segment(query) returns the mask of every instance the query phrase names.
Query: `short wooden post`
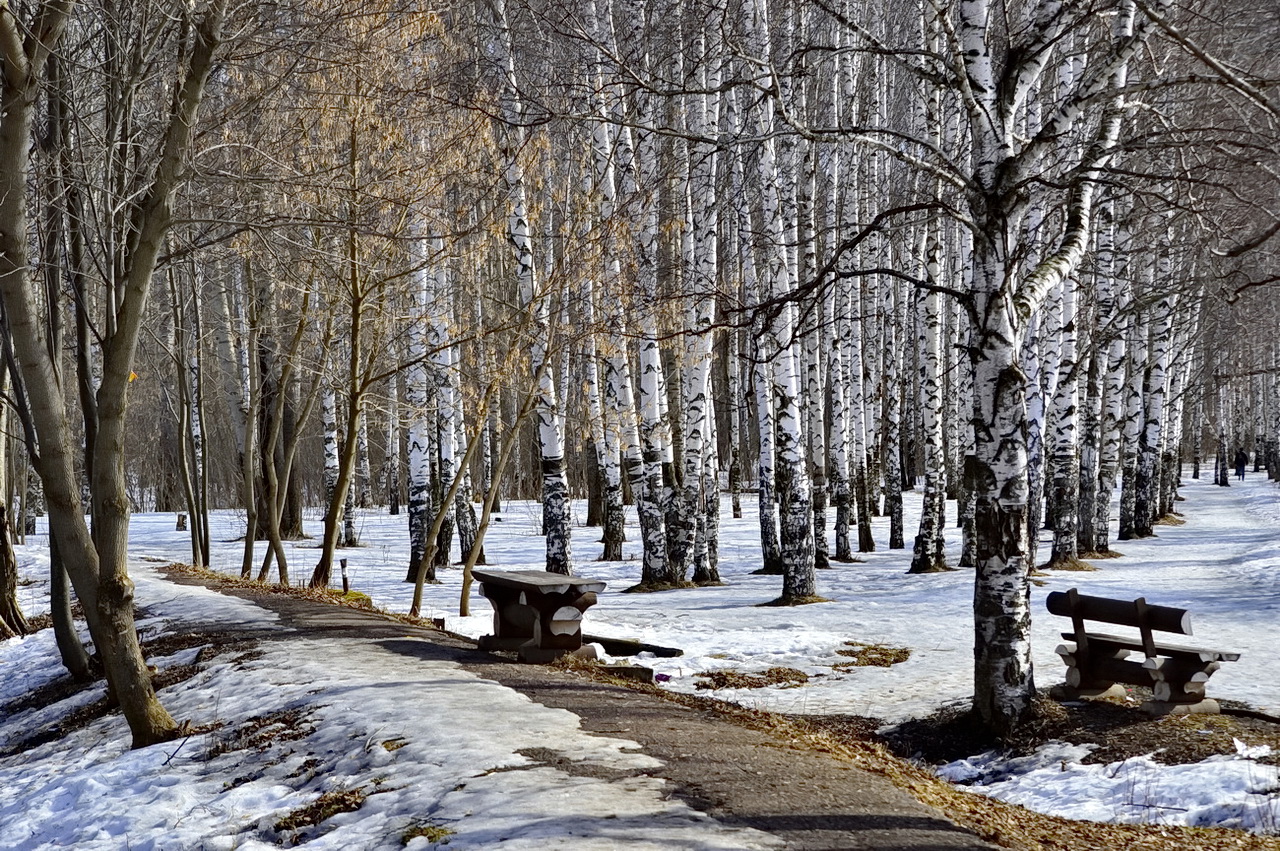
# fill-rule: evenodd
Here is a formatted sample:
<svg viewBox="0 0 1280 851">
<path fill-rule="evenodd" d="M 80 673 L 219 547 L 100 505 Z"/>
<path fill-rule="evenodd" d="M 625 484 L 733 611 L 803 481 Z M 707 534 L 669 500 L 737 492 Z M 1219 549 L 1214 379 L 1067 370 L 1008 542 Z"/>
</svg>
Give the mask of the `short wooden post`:
<svg viewBox="0 0 1280 851">
<path fill-rule="evenodd" d="M 343 593 L 346 594 L 350 592 L 348 570 L 348 560 L 345 558 L 340 559 L 341 573 Z"/>
<path fill-rule="evenodd" d="M 188 527 L 187 522 L 187 515 L 184 513 L 178 513 L 176 523 L 176 531 L 186 531 Z"/>
<path fill-rule="evenodd" d="M 1154 659 L 1157 655 L 1149 614 L 1149 608 L 1144 597 L 1139 597 L 1134 602 L 1137 624 L 1140 631 L 1145 656 L 1149 659 Z"/>
</svg>

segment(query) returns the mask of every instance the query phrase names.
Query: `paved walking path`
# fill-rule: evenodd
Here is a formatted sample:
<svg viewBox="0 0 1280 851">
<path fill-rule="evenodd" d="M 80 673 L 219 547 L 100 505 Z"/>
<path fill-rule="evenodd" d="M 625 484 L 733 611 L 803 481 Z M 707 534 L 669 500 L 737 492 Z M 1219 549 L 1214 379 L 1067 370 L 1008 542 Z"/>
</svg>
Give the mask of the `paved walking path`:
<svg viewBox="0 0 1280 851">
<path fill-rule="evenodd" d="M 803 747 L 772 734 L 742 726 L 713 710 L 692 708 L 645 692 L 593 681 L 575 673 L 539 666 L 518 665 L 476 650 L 470 642 L 431 630 L 412 627 L 379 615 L 277 594 L 230 589 L 223 590 L 276 612 L 287 629 L 250 632 L 259 641 L 342 638 L 375 646 L 390 658 L 412 666 L 416 660 L 448 661 L 519 692 L 541 705 L 572 711 L 585 731 L 633 740 L 664 766 L 648 774 L 665 778 L 672 794 L 729 826 L 754 828 L 778 837 L 788 849 L 975 849 L 993 848 L 881 777 L 858 769 L 841 757 Z M 560 771 L 589 773 L 593 770 L 549 749 L 536 757 Z M 434 717 L 430 706 L 416 706 L 412 709 L 426 720 Z M 173 581 L 191 583 L 190 577 L 170 576 Z"/>
</svg>

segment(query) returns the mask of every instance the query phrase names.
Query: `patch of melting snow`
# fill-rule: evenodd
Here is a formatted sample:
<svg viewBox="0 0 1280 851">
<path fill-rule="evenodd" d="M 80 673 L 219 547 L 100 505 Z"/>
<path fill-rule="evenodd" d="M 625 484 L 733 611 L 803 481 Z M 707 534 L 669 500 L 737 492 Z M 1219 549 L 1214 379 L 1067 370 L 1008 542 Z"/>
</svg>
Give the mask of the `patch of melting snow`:
<svg viewBox="0 0 1280 851">
<path fill-rule="evenodd" d="M 1147 755 L 1106 764 L 1085 765 L 1081 761 L 1096 746 L 1049 742 L 1028 756 L 1006 757 L 994 751 L 943 765 L 937 769 L 939 775 L 971 791 L 1040 812 L 1068 818 L 1117 823 L 1148 823 L 1202 827 L 1231 827 L 1259 833 L 1275 833 L 1280 826 L 1280 777 L 1276 766 L 1258 763 L 1272 752 L 1267 745 L 1251 747 L 1236 740 L 1237 753 L 1214 756 L 1194 764 L 1165 766 Z"/>
<path fill-rule="evenodd" d="M 569 753 L 584 746 L 572 715 L 561 716 L 454 669 L 418 662 L 407 674 L 373 669 L 369 652 L 316 644 L 298 665 L 270 655 L 258 660 L 213 659 L 202 676 L 165 690 L 165 702 L 178 717 L 235 724 L 282 708 L 309 707 L 320 722 L 315 732 L 269 752 L 286 759 L 270 768 L 270 755 L 235 752 L 202 763 L 209 742 L 192 741 L 152 756 L 129 751 L 119 719 L 103 718 L 64 740 L 0 762 L 0 847 L 119 848 L 201 847 L 275 848 L 269 828 L 284 812 L 314 800 L 325 787 L 317 775 L 285 776 L 317 758 L 340 781 L 375 789 L 359 812 L 335 816 L 329 832 L 306 837 L 306 847 L 398 847 L 405 828 L 434 819 L 454 833 L 449 847 L 598 847 L 621 841 L 612 828 L 630 826 L 631 847 L 746 848 L 768 845 L 764 835 L 729 831 L 691 810 L 674 809 L 644 777 L 593 786 L 514 752 L 530 745 Z M 575 541 L 578 573 L 609 583 L 585 618 L 590 632 L 682 648 L 681 658 L 645 658 L 665 687 L 693 693 L 697 674 L 728 667 L 755 674 L 778 664 L 824 674 L 846 641 L 873 641 L 912 649 L 906 663 L 815 677 L 800 689 L 738 690 L 722 696 L 784 712 L 862 714 L 890 723 L 928 714 L 972 695 L 972 576 L 966 571 L 924 576 L 906 575 L 910 552 L 881 550 L 818 575 L 819 593 L 833 601 L 790 610 L 758 607 L 779 595 L 779 577 L 759 576 L 759 533 L 753 516 L 735 520 L 725 508 L 721 519 L 720 570 L 726 586 L 644 594 L 619 594 L 639 579 L 641 538 L 631 515 L 622 562 L 596 562 L 592 544 Z M 1256 475 L 1229 490 L 1186 478 L 1183 483 L 1185 526 L 1162 527 L 1158 538 L 1126 541 L 1121 558 L 1099 562 L 1096 574 L 1049 574 L 1033 590 L 1032 650 L 1038 680 L 1061 680 L 1062 664 L 1053 651 L 1063 624 L 1044 613 L 1044 595 L 1075 586 L 1103 596 L 1137 598 L 1191 609 L 1199 643 L 1243 651 L 1243 660 L 1224 666 L 1209 683 L 1210 695 L 1280 713 L 1280 655 L 1269 652 L 1280 603 L 1280 490 Z M 1006 766 L 994 754 L 969 758 L 945 770 L 971 789 L 1066 817 L 1275 829 L 1278 780 L 1262 753 L 1250 748 L 1192 766 L 1164 766 L 1146 757 L 1100 767 L 1081 763 L 1086 751 L 1060 744 Z M 375 509 L 359 512 L 363 547 L 345 550 L 353 587 L 391 611 L 406 611 L 414 589 L 402 581 L 408 557 L 407 520 Z M 194 622 L 280 629 L 275 616 L 242 600 L 161 580 L 148 565 L 136 566 L 137 598 L 163 630 Z M 0 705 L 61 675 L 50 631 L 0 644 Z M 494 524 L 485 543 L 491 568 L 540 569 L 544 554 L 533 505 L 508 503 L 508 522 Z M 473 593 L 471 617 L 458 617 L 462 572 L 446 568 L 424 592 L 423 615 L 447 619 L 447 629 L 474 637 L 492 630 L 488 603 Z M 173 514 L 139 514 L 131 521 L 131 554 L 161 562 L 189 559 L 189 537 L 174 530 Z M 212 567 L 236 575 L 242 559 L 243 519 L 227 511 L 211 517 Z M 18 554 L 33 583 L 18 590 L 27 612 L 48 611 L 48 549 L 35 534 Z M 608 802 L 609 824 L 580 816 L 556 798 L 587 793 Z M 285 548 L 295 567 L 315 561 L 314 541 Z M 1 743 L 34 717 L 0 718 Z M 522 814 L 536 787 L 552 778 L 547 799 Z M 906 525 L 918 523 L 919 494 L 908 494 Z M 601 758 L 621 766 L 624 745 L 606 748 Z M 872 520 L 878 544 L 887 538 L 887 518 Z M 950 535 L 947 558 L 958 563 L 959 536 Z M 74 826 L 55 815 L 84 806 Z M 379 743 L 402 738 L 410 743 L 391 752 Z M 639 836 L 635 826 L 646 819 L 656 825 Z"/>
</svg>

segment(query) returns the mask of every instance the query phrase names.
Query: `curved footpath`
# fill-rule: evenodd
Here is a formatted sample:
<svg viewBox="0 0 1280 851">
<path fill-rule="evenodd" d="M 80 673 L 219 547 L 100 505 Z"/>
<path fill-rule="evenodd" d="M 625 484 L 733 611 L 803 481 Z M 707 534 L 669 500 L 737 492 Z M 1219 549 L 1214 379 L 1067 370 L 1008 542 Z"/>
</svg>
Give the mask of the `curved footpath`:
<svg viewBox="0 0 1280 851">
<path fill-rule="evenodd" d="M 798 746 L 772 734 L 744 727 L 713 711 L 692 708 L 641 691 L 598 682 L 561 670 L 513 663 L 477 650 L 471 643 L 437 631 L 418 628 L 372 613 L 282 595 L 232 588 L 217 589 L 277 613 L 285 630 L 251 630 L 245 635 L 261 642 L 285 642 L 298 639 L 350 639 L 386 656 L 387 664 L 412 665 L 417 660 L 452 662 L 484 678 L 521 693 L 534 702 L 574 713 L 585 732 L 625 738 L 640 744 L 645 754 L 662 762 L 662 767 L 644 773 L 665 780 L 671 794 L 726 825 L 756 829 L 777 837 L 786 849 L 917 849 L 921 851 L 994 848 L 879 776 L 860 770 L 840 757 Z M 591 776 L 593 767 L 546 748 L 531 755 L 549 768 Z M 192 577 L 169 573 L 167 580 L 181 584 L 196 584 Z M 432 717 L 431 706 L 414 706 L 426 718 Z M 210 624 L 210 629 L 225 629 L 225 625 Z"/>
</svg>

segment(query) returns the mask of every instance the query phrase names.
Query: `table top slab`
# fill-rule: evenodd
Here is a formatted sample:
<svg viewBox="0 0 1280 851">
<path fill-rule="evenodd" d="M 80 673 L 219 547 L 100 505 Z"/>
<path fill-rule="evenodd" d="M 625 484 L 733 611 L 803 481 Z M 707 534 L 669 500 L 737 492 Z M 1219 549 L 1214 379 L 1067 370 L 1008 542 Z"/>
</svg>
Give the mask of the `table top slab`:
<svg viewBox="0 0 1280 851">
<path fill-rule="evenodd" d="M 522 570 L 502 571 L 484 571 L 476 570 L 471 574 L 479 582 L 508 587 L 535 590 L 544 593 L 564 593 L 572 589 L 584 592 L 596 592 L 603 591 L 607 584 L 603 581 L 582 577 L 570 576 L 543 571 Z"/>
</svg>

